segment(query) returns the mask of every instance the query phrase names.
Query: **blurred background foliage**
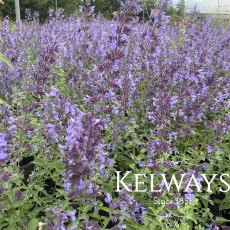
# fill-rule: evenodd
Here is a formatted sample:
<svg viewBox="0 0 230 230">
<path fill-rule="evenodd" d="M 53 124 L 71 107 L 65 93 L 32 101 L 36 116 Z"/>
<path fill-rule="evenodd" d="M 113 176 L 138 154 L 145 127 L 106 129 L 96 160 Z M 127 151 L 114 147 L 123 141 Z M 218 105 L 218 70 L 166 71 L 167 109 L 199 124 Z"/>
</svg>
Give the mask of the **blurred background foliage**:
<svg viewBox="0 0 230 230">
<path fill-rule="evenodd" d="M 32 13 L 36 11 L 37 12 L 39 12 L 41 21 L 44 21 L 48 15 L 48 9 L 51 8 L 55 9 L 55 0 L 20 0 L 20 5 L 21 17 L 24 18 L 25 16 L 25 9 L 30 9 Z M 95 11 L 103 13 L 106 17 L 110 17 L 111 13 L 119 9 L 119 5 L 117 1 L 118 0 L 95 0 L 94 3 L 95 7 Z M 68 16 L 78 10 L 80 5 L 82 4 L 81 0 L 57 0 L 58 9 L 59 8 L 64 8 L 65 10 L 65 15 Z M 6 16 L 8 16 L 13 20 L 15 20 L 15 11 L 14 0 L 6 0 L 3 5 L 0 6 L 0 17 L 2 18 Z"/>
<path fill-rule="evenodd" d="M 25 18 L 25 10 L 30 9 L 32 13 L 39 12 L 41 22 L 44 22 L 48 15 L 48 9 L 51 8 L 55 9 L 55 4 L 56 0 L 20 0 L 20 4 L 21 18 Z M 111 19 L 113 12 L 118 11 L 120 6 L 118 0 L 96 0 L 92 3 L 95 7 L 95 13 L 102 13 L 106 18 Z M 67 16 L 79 10 L 79 5 L 83 4 L 81 0 L 57 0 L 57 4 L 58 8 L 65 8 L 65 15 Z M 3 17 L 9 16 L 11 20 L 15 20 L 15 9 L 14 0 L 5 0 L 3 5 L 0 5 L 0 18 L 5 18 Z M 184 6 L 185 8 L 184 0 L 182 0 L 175 6 L 170 8 L 168 14 L 173 15 L 174 18 L 180 20 L 184 15 Z M 148 18 L 151 13 L 151 11 L 158 0 L 143 0 L 143 3 L 145 11 L 141 13 L 140 17 Z"/>
</svg>

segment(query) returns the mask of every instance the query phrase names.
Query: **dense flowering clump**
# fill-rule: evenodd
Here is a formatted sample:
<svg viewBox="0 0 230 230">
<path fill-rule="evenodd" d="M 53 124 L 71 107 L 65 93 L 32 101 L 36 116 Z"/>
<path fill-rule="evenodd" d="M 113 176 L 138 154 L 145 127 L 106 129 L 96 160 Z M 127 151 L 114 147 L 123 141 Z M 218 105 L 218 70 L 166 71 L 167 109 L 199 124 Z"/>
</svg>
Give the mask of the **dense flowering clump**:
<svg viewBox="0 0 230 230">
<path fill-rule="evenodd" d="M 109 193 L 106 194 L 105 202 L 109 204 L 109 207 L 112 213 L 115 209 L 119 209 L 118 213 L 112 215 L 112 218 L 113 222 L 119 222 L 119 223 L 115 228 L 119 229 L 118 227 L 120 227 L 120 229 L 127 228 L 126 227 L 124 223 L 124 219 L 128 217 L 128 218 L 132 218 L 133 220 L 138 222 L 139 220 L 143 225 L 144 221 L 144 215 L 146 210 L 139 202 L 135 200 L 134 196 L 129 195 L 125 189 L 124 189 L 119 193 L 119 197 L 115 200 L 114 201 Z"/>
<path fill-rule="evenodd" d="M 2 133 L 0 133 L 0 161 L 2 162 L 6 161 L 6 160 L 8 157 L 7 148 L 7 144 L 6 135 Z"/>
<path fill-rule="evenodd" d="M 0 133 L 0 167 L 3 168 L 6 164 L 10 157 L 9 154 L 9 147 L 7 139 L 6 134 L 2 133 Z M 0 195 L 2 195 L 3 194 L 5 190 L 5 186 L 4 186 L 9 180 L 11 176 L 11 173 L 6 171 L 5 172 L 1 170 L 0 173 Z"/>
<path fill-rule="evenodd" d="M 19 22 L 12 26 L 8 18 L 2 20 L 0 30 L 0 42 L 1 52 L 11 61 L 13 68 L 0 61 L 0 211 L 0 229 L 33 229 L 33 224 L 37 225 L 38 220 L 47 225 L 47 229 L 164 229 L 220 229 L 225 220 L 217 217 L 228 218 L 229 198 L 218 190 L 221 185 L 218 180 L 212 189 L 212 194 L 206 193 L 207 185 L 200 174 L 222 174 L 229 171 L 229 131 L 230 45 L 230 28 L 215 27 L 211 20 L 200 20 L 189 19 L 177 27 L 170 24 L 170 20 L 166 13 L 169 0 L 156 4 L 149 21 L 141 22 L 138 16 L 144 8 L 140 1 L 118 1 L 122 9 L 114 14 L 114 19 L 108 21 L 101 15 L 95 15 L 89 0 L 83 2 L 79 12 L 65 19 L 62 10 L 52 11 L 44 24 L 39 24 L 38 15 L 28 15 L 25 21 Z M 149 190 L 150 184 L 145 175 L 152 174 L 165 174 L 168 181 L 173 174 L 179 177 L 183 174 L 187 175 L 182 184 L 182 191 L 173 190 L 165 191 L 165 181 L 156 178 L 154 186 L 155 192 Z M 135 179 L 128 177 L 122 182 L 134 190 L 128 191 L 124 188 L 117 192 L 117 170 L 123 173 L 130 171 L 144 175 L 138 185 L 147 191 L 140 193 L 135 192 Z M 184 191 L 191 175 L 197 178 L 197 186 Z M 188 200 L 189 204 L 177 203 L 176 198 Z M 212 209 L 212 203 L 219 206 L 218 211 Z M 161 203 L 156 199 L 162 199 L 171 203 Z"/>
<path fill-rule="evenodd" d="M 49 209 L 47 209 L 47 212 L 51 214 L 51 216 L 56 218 L 56 220 L 54 224 L 48 220 L 46 221 L 47 229 L 48 230 L 73 230 L 77 228 L 76 219 L 76 211 L 67 212 L 65 213 L 62 212 L 57 208 L 53 210 Z M 65 223 L 69 221 L 70 218 L 71 220 L 74 224 L 72 227 L 67 228 L 65 225 Z"/>
<path fill-rule="evenodd" d="M 82 190 L 87 188 L 87 192 L 92 194 L 94 191 L 94 184 L 86 185 L 84 181 L 88 177 L 93 176 L 98 173 L 102 174 L 106 174 L 105 169 L 106 164 L 111 163 L 111 162 L 107 160 L 107 153 L 103 152 L 102 138 L 100 134 L 101 130 L 100 120 L 95 117 L 92 113 L 85 114 L 81 112 L 79 112 L 78 116 L 71 119 L 67 126 L 67 130 L 66 143 L 62 148 L 63 152 L 66 171 L 65 175 L 66 179 L 66 187 L 67 191 L 71 193 L 71 196 L 74 196 L 74 192 L 77 195 L 81 194 Z"/>
</svg>

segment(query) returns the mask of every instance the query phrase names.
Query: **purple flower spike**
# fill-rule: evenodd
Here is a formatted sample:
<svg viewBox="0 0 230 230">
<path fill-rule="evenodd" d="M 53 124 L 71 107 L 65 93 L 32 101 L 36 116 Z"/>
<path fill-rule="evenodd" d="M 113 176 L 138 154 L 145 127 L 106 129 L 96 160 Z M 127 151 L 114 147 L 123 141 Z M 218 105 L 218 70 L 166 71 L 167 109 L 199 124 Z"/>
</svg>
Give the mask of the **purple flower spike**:
<svg viewBox="0 0 230 230">
<path fill-rule="evenodd" d="M 51 95 L 51 97 L 55 97 L 58 91 L 59 90 L 54 87 L 51 87 L 50 97 Z"/>
<path fill-rule="evenodd" d="M 187 195 L 184 197 L 189 200 L 193 200 L 195 197 L 194 191 L 190 188 L 189 188 L 187 192 Z"/>
<path fill-rule="evenodd" d="M 110 194 L 108 193 L 106 193 L 105 203 L 106 201 L 106 203 L 110 203 L 112 200 L 112 198 Z"/>
<path fill-rule="evenodd" d="M 0 162 L 4 162 L 8 157 L 9 156 L 8 153 L 7 147 L 6 135 L 2 133 L 0 133 Z"/>
</svg>

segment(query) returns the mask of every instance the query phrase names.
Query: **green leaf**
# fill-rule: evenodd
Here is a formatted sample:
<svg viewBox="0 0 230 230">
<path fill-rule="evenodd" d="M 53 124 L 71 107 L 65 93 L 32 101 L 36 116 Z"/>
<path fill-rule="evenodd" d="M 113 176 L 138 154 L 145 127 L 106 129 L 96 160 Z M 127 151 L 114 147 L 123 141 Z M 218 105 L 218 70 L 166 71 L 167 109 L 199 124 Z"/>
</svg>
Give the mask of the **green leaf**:
<svg viewBox="0 0 230 230">
<path fill-rule="evenodd" d="M 191 229 L 191 225 L 190 225 L 187 223 L 182 223 L 179 227 L 180 230 L 186 230 Z"/>
<path fill-rule="evenodd" d="M 102 206 L 98 206 L 98 208 L 106 212 L 110 213 L 110 209 L 106 207 Z"/>
<path fill-rule="evenodd" d="M 38 222 L 38 219 L 34 219 L 30 221 L 28 225 L 28 229 L 31 230 L 37 230 L 39 220 Z"/>
<path fill-rule="evenodd" d="M 230 222 L 230 220 L 226 219 L 222 217 L 216 217 L 215 222 Z"/>
<path fill-rule="evenodd" d="M 220 209 L 220 210 L 229 209 L 230 207 L 230 197 L 227 197 L 223 200 L 221 200 Z"/>
<path fill-rule="evenodd" d="M 197 220 L 195 216 L 192 214 L 187 214 L 186 217 L 187 219 L 191 220 L 196 224 L 197 224 Z"/>
<path fill-rule="evenodd" d="M 4 100 L 0 98 L 0 105 L 4 103 L 5 101 Z"/>
<path fill-rule="evenodd" d="M 0 53 L 0 60 L 1 60 L 6 63 L 9 67 L 13 68 L 13 67 L 9 59 L 4 55 Z"/>
<path fill-rule="evenodd" d="M 168 36 L 165 37 L 170 41 L 173 46 L 174 49 L 177 49 L 176 43 Z"/>
</svg>

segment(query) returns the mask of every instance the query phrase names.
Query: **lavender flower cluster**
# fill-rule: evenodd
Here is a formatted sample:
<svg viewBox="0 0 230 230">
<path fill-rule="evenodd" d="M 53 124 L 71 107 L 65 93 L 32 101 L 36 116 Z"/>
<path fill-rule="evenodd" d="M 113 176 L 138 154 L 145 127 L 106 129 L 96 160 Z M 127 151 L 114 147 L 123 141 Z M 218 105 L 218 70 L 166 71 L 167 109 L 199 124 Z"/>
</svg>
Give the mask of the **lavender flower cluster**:
<svg viewBox="0 0 230 230">
<path fill-rule="evenodd" d="M 226 148 L 230 124 L 229 109 L 230 69 L 230 28 L 215 27 L 210 20 L 198 21 L 194 22 L 189 20 L 178 27 L 171 25 L 168 17 L 163 10 L 165 3 L 156 5 L 155 17 L 144 23 L 140 22 L 137 16 L 142 7 L 139 1 L 131 1 L 121 2 L 121 11 L 116 13 L 113 20 L 108 21 L 101 15 L 94 15 L 89 1 L 81 8 L 82 12 L 65 19 L 61 11 L 51 13 L 45 24 L 40 25 L 36 15 L 16 24 L 13 30 L 8 17 L 1 22 L 0 33 L 0 50 L 12 61 L 13 69 L 0 61 L 0 194 L 7 197 L 7 188 L 13 190 L 17 199 L 25 198 L 27 203 L 31 203 L 19 226 L 28 224 L 32 214 L 28 212 L 34 207 L 50 208 L 51 218 L 56 217 L 56 222 L 46 221 L 49 229 L 95 229 L 102 229 L 102 222 L 91 211 L 107 210 L 104 228 L 119 229 L 127 229 L 127 223 L 145 224 L 144 216 L 149 214 L 150 202 L 154 194 L 147 194 L 143 197 L 129 194 L 124 190 L 115 194 L 114 171 L 129 170 L 172 174 L 177 168 L 179 172 L 191 172 L 198 175 L 212 168 Z M 159 211 L 160 219 L 168 227 L 168 213 L 166 206 Z M 54 204 L 61 203 L 64 198 L 75 211 L 67 211 L 66 205 L 57 208 Z M 36 212 L 33 217 L 46 220 L 47 216 Z M 42 202 L 40 197 L 47 197 L 51 200 Z M 225 171 L 224 165 L 215 170 Z M 167 213 L 167 218 L 163 220 L 162 213 Z M 74 227 L 66 228 L 71 221 Z M 33 184 L 40 180 L 40 186 Z M 8 181 L 11 176 L 16 180 Z M 229 159 L 226 155 L 226 165 Z M 85 209 L 86 215 L 81 214 Z M 194 192 L 191 199 L 195 199 Z"/>
<path fill-rule="evenodd" d="M 97 187 L 95 184 L 91 183 L 87 186 L 84 182 L 86 177 L 91 177 L 98 173 L 102 175 L 107 176 L 105 170 L 107 163 L 109 166 L 113 163 L 110 159 L 106 159 L 108 154 L 103 151 L 102 139 L 100 134 L 101 128 L 99 119 L 96 119 L 92 113 L 89 113 L 85 115 L 81 114 L 77 117 L 73 118 L 68 124 L 67 131 L 66 142 L 62 149 L 64 157 L 64 161 L 66 170 L 65 177 L 66 175 L 65 186 L 69 193 L 71 198 L 81 195 L 83 189 L 86 189 L 88 194 L 95 194 Z M 74 187 L 73 191 L 70 187 Z"/>
</svg>

